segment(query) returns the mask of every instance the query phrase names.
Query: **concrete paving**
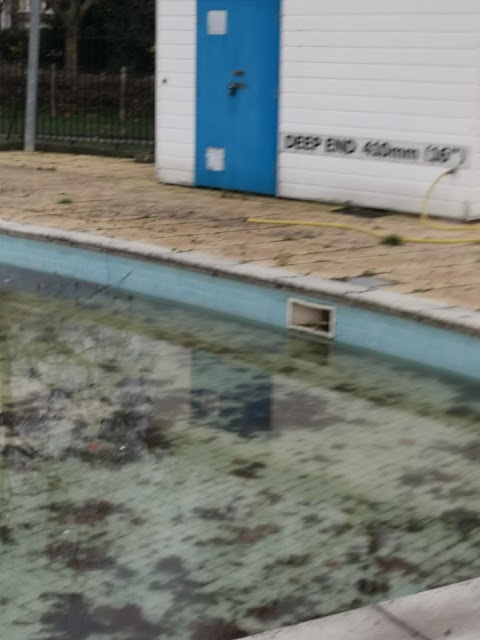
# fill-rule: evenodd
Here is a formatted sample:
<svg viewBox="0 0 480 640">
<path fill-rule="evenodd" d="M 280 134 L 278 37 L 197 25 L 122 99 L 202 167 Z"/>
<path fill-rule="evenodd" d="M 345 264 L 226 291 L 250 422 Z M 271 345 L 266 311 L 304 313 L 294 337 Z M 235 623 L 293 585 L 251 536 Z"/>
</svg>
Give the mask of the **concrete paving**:
<svg viewBox="0 0 480 640">
<path fill-rule="evenodd" d="M 478 640 L 480 636 L 480 579 L 477 579 L 386 602 L 380 605 L 372 606 L 278 630 L 250 637 L 253 640 L 426 640 Z"/>
<path fill-rule="evenodd" d="M 353 278 L 379 278 L 390 282 L 378 285 L 382 290 L 402 293 L 475 310 L 480 309 L 480 246 L 476 244 L 408 244 L 389 246 L 370 236 L 347 230 L 295 226 L 255 225 L 245 221 L 251 216 L 272 219 L 308 220 L 346 224 L 359 224 L 385 235 L 415 236 L 438 239 L 471 237 L 480 239 L 480 230 L 439 231 L 423 227 L 415 217 L 396 214 L 367 219 L 351 208 L 341 214 L 344 203 L 329 205 L 163 185 L 157 184 L 153 166 L 134 163 L 130 160 L 51 154 L 25 154 L 21 152 L 5 152 L 0 155 L 0 219 L 15 221 L 132 240 L 165 246 L 185 253 L 197 251 L 255 265 L 287 269 L 295 274 L 348 281 Z"/>
</svg>

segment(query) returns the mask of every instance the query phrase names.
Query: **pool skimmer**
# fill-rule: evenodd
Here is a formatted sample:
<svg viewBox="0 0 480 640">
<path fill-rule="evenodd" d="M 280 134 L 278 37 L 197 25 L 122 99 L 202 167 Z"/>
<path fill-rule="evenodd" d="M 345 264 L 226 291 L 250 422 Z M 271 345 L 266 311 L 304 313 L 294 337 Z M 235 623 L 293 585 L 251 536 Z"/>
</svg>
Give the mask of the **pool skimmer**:
<svg viewBox="0 0 480 640">
<path fill-rule="evenodd" d="M 290 298 L 287 303 L 287 327 L 290 329 L 300 331 L 321 337 L 331 339 L 335 338 L 336 320 L 336 312 L 335 307 L 326 305 L 307 302 L 298 299 Z"/>
</svg>

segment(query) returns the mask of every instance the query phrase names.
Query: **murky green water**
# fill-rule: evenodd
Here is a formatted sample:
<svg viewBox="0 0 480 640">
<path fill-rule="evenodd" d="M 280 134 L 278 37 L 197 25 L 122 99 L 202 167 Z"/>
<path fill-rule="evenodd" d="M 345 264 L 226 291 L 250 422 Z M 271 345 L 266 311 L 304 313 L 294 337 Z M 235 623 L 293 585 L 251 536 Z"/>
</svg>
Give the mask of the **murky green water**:
<svg viewBox="0 0 480 640">
<path fill-rule="evenodd" d="M 3 268 L 0 272 L 0 626 L 4 640 L 225 640 L 476 576 L 480 574 L 480 397 L 477 383 L 450 379 L 388 361 L 146 300 L 135 300 L 87 285 L 37 277 Z"/>
</svg>

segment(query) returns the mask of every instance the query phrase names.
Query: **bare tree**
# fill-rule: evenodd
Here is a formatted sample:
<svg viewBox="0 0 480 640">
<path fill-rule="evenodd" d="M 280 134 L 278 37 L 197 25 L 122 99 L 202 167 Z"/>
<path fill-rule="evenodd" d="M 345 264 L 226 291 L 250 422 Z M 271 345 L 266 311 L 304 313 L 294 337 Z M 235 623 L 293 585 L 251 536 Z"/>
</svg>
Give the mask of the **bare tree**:
<svg viewBox="0 0 480 640">
<path fill-rule="evenodd" d="M 53 10 L 60 20 L 63 26 L 65 37 L 65 67 L 70 71 L 76 73 L 78 69 L 78 38 L 80 25 L 85 15 L 90 8 L 100 0 L 47 0 L 46 5 Z"/>
<path fill-rule="evenodd" d="M 7 24 L 5 20 L 6 16 L 6 11 L 8 7 L 9 3 L 9 0 L 0 0 L 0 29 L 6 26 L 7 26 Z"/>
<path fill-rule="evenodd" d="M 16 29 L 20 26 L 19 19 L 20 9 L 20 5 L 19 0 L 0 0 L 0 28 L 11 28 Z"/>
</svg>

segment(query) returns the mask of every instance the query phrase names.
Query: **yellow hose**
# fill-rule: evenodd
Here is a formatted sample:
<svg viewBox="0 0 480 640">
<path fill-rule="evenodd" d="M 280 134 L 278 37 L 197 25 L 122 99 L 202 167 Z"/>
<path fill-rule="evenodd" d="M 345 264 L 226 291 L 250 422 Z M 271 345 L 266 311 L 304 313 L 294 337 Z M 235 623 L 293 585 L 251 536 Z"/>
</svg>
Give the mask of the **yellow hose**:
<svg viewBox="0 0 480 640">
<path fill-rule="evenodd" d="M 246 222 L 260 224 L 285 225 L 334 228 L 352 231 L 369 235 L 382 240 L 388 239 L 391 234 L 387 234 L 381 233 L 360 225 L 352 225 L 337 223 L 325 223 L 313 221 L 273 219 L 248 218 Z M 403 243 L 436 244 L 466 244 L 464 243 L 475 244 L 480 243 L 480 236 L 475 238 L 430 238 L 408 237 L 401 236 L 400 238 Z"/>
<path fill-rule="evenodd" d="M 393 235 L 375 231 L 368 227 L 361 225 L 315 221 L 253 218 L 248 218 L 246 222 L 258 224 L 265 224 L 285 226 L 290 225 L 294 226 L 332 228 L 353 231 L 359 233 L 365 234 L 383 241 L 387 241 Z M 420 222 L 427 227 L 438 230 L 447 231 L 456 231 L 466 229 L 470 230 L 479 228 L 479 225 L 474 226 L 466 225 L 448 225 L 434 222 L 429 219 L 428 212 L 428 207 L 431 196 L 435 188 L 442 179 L 448 175 L 452 174 L 453 170 L 448 170 L 441 174 L 432 184 L 429 188 L 425 196 L 420 217 Z M 410 237 L 398 236 L 399 243 L 436 244 L 480 244 L 480 236 L 476 237 L 462 238 L 432 238 Z"/>
<path fill-rule="evenodd" d="M 474 230 L 480 228 L 480 225 L 464 225 L 466 224 L 450 225 L 444 224 L 432 221 L 429 217 L 428 207 L 432 193 L 436 187 L 446 176 L 450 175 L 454 172 L 451 169 L 444 172 L 436 178 L 426 193 L 423 203 L 420 217 L 420 221 L 426 226 L 433 229 L 445 231 L 455 231 L 468 229 L 469 230 Z"/>
</svg>

